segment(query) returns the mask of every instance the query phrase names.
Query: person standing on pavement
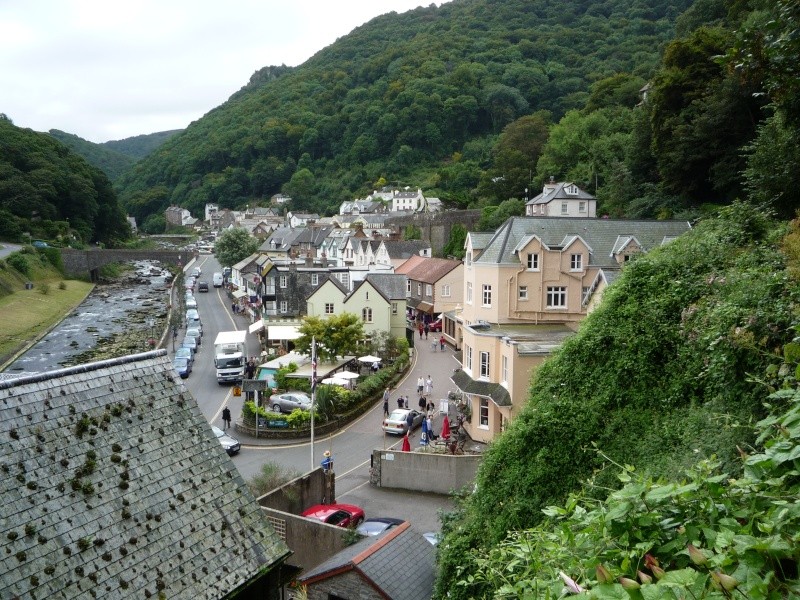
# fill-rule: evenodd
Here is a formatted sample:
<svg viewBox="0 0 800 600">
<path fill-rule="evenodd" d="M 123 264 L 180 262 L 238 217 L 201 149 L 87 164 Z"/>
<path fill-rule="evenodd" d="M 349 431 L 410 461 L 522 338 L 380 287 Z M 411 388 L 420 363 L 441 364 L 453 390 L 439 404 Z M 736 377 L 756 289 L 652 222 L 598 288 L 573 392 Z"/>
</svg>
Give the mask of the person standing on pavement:
<svg viewBox="0 0 800 600">
<path fill-rule="evenodd" d="M 445 339 L 443 335 L 441 335 L 440 338 L 439 342 L 440 344 L 440 349 L 443 353 L 445 349 Z"/>
<path fill-rule="evenodd" d="M 427 322 L 424 324 L 424 328 L 425 338 L 427 341 L 430 328 L 429 329 L 429 325 Z"/>
<path fill-rule="evenodd" d="M 428 395 L 432 395 L 433 389 L 433 384 L 432 379 L 430 374 L 429 374 L 426 381 L 425 382 L 425 394 Z"/>
<path fill-rule="evenodd" d="M 418 379 L 417 384 L 417 394 L 422 395 L 424 391 L 425 380 L 421 375 Z"/>
<path fill-rule="evenodd" d="M 423 337 L 423 324 L 420 322 L 418 325 L 419 336 L 421 340 Z"/>
<path fill-rule="evenodd" d="M 231 419 L 231 412 L 227 406 L 223 408 L 222 414 L 222 418 L 224 426 L 224 430 L 230 429 Z"/>
<path fill-rule="evenodd" d="M 383 406 L 384 416 L 387 417 L 389 416 L 389 407 L 390 391 L 388 387 L 385 390 L 383 397 Z"/>
<path fill-rule="evenodd" d="M 407 435 L 411 434 L 413 428 L 414 414 L 413 412 L 409 412 L 406 419 L 407 429 Z"/>
<path fill-rule="evenodd" d="M 420 396 L 418 403 L 420 413 L 424 413 L 427 405 L 427 401 L 425 397 L 424 396 Z"/>
</svg>

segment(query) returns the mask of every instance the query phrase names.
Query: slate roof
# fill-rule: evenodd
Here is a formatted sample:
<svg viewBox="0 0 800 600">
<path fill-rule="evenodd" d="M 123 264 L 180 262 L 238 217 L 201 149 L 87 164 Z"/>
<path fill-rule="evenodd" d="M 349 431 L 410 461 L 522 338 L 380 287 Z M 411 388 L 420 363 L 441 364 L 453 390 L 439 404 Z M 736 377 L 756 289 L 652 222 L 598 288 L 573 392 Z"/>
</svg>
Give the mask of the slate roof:
<svg viewBox="0 0 800 600">
<path fill-rule="evenodd" d="M 370 273 L 366 275 L 365 280 L 369 282 L 388 300 L 405 300 L 407 289 L 407 279 L 406 275 Z"/>
<path fill-rule="evenodd" d="M 561 182 L 549 185 L 546 185 L 541 193 L 529 200 L 526 205 L 532 205 L 547 204 L 555 200 L 567 199 L 568 200 L 595 200 L 594 196 L 578 188 L 578 194 L 569 194 L 563 189 L 574 184 L 571 182 Z"/>
<path fill-rule="evenodd" d="M 691 225 L 684 221 L 628 220 L 563 217 L 511 217 L 497 230 L 479 257 L 472 261 L 477 264 L 520 264 L 515 252 L 535 235 L 547 246 L 552 249 L 562 248 L 579 237 L 591 248 L 588 267 L 620 268 L 613 251 L 619 248 L 621 238 L 634 237 L 646 252 L 664 244 L 691 229 Z"/>
<path fill-rule="evenodd" d="M 415 255 L 419 255 L 420 251 L 431 249 L 431 244 L 422 240 L 383 240 L 385 247 L 391 258 L 396 259 L 406 259 Z"/>
<path fill-rule="evenodd" d="M 303 230 L 302 228 L 278 227 L 269 236 L 259 248 L 262 251 L 279 250 L 288 252 L 295 240 Z"/>
<path fill-rule="evenodd" d="M 410 524 L 406 522 L 378 537 L 368 537 L 342 550 L 331 558 L 300 577 L 300 581 L 310 587 L 348 571 L 356 571 L 371 582 L 384 596 L 393 600 L 428 600 L 432 597 L 435 574 L 434 567 L 434 547 L 419 534 L 410 529 Z"/>
<path fill-rule="evenodd" d="M 4 427 L 0 447 L 0 577 L 3 598 L 143 598 L 147 596 L 191 600 L 221 598 L 267 568 L 280 564 L 290 551 L 275 533 L 232 462 L 221 447 L 192 396 L 184 388 L 165 351 L 161 350 L 0 382 L 0 420 Z"/>
<path fill-rule="evenodd" d="M 408 275 L 409 279 L 426 283 L 435 283 L 463 263 L 459 260 L 413 256 L 395 270 L 395 273 Z"/>
<path fill-rule="evenodd" d="M 459 368 L 452 376 L 451 379 L 460 390 L 466 393 L 474 394 L 491 398 L 494 403 L 498 406 L 509 406 L 512 404 L 508 390 L 500 384 L 474 380 L 465 372 Z"/>
<path fill-rule="evenodd" d="M 297 228 L 300 232 L 298 236 L 293 240 L 292 244 L 310 244 L 317 248 L 321 245 L 324 240 L 330 233 L 333 229 L 333 226 L 328 226 L 324 227 L 313 227 Z"/>
</svg>

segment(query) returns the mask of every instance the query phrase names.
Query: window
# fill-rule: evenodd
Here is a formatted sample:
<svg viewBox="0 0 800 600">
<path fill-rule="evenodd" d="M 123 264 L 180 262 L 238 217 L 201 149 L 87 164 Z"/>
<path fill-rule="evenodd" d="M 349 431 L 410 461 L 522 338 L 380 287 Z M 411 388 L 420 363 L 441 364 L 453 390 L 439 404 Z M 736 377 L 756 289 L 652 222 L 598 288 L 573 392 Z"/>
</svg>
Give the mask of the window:
<svg viewBox="0 0 800 600">
<path fill-rule="evenodd" d="M 587 205 L 586 201 L 580 201 L 579 204 L 579 212 L 581 213 L 585 213 L 586 211 L 586 205 Z"/>
<path fill-rule="evenodd" d="M 471 371 L 472 367 L 472 348 L 465 345 L 464 349 L 465 363 L 465 369 Z"/>
<path fill-rule="evenodd" d="M 410 298 L 411 292 L 411 280 L 409 279 L 407 279 L 407 296 L 409 296 Z"/>
<path fill-rule="evenodd" d="M 539 253 L 527 253 L 527 269 L 530 270 L 535 270 L 533 271 L 539 270 Z"/>
<path fill-rule="evenodd" d="M 365 300 L 369 300 L 369 291 L 366 291 L 365 294 Z"/>
<path fill-rule="evenodd" d="M 481 351 L 479 356 L 480 360 L 480 377 L 485 378 L 489 378 L 489 364 L 490 356 L 489 352 L 485 352 Z"/>
<path fill-rule="evenodd" d="M 491 285 L 484 284 L 482 288 L 482 306 L 487 307 L 491 307 L 492 297 L 492 290 Z"/>
<path fill-rule="evenodd" d="M 317 286 L 319 283 L 319 274 L 315 274 L 317 273 L 311 275 L 311 285 L 313 286 Z"/>
<path fill-rule="evenodd" d="M 430 284 L 426 284 L 425 287 L 425 293 L 426 297 L 432 297 L 433 291 L 432 285 Z"/>
<path fill-rule="evenodd" d="M 451 290 L 450 285 L 446 284 L 442 284 L 442 297 L 450 297 L 451 293 Z"/>
<path fill-rule="evenodd" d="M 518 291 L 518 297 L 520 301 L 527 301 L 528 299 L 528 286 L 526 285 L 524 286 L 519 286 Z"/>
<path fill-rule="evenodd" d="M 372 323 L 372 309 L 367 307 L 363 309 L 362 310 L 362 321 L 365 323 Z"/>
<path fill-rule="evenodd" d="M 562 202 L 561 207 L 561 214 L 563 215 L 567 215 L 568 213 L 568 203 L 566 202 Z"/>
<path fill-rule="evenodd" d="M 565 308 L 567 304 L 567 288 L 563 286 L 552 286 L 547 288 L 546 304 L 547 308 Z"/>
<path fill-rule="evenodd" d="M 279 286 L 282 288 L 286 288 L 288 279 L 286 275 L 281 275 L 279 279 Z"/>
<path fill-rule="evenodd" d="M 350 281 L 350 277 L 349 273 L 345 272 L 340 275 L 340 282 L 348 289 L 349 289 Z"/>
<path fill-rule="evenodd" d="M 465 256 L 466 262 L 466 267 L 470 267 L 472 263 L 472 254 L 471 250 L 466 252 Z"/>
<path fill-rule="evenodd" d="M 332 303 L 325 303 L 325 314 L 327 315 L 334 314 L 334 304 Z"/>
<path fill-rule="evenodd" d="M 421 297 L 422 295 L 422 285 L 423 284 L 419 283 L 417 285 L 417 295 Z"/>
<path fill-rule="evenodd" d="M 398 313 L 398 303 L 394 302 L 392 304 L 392 313 L 393 315 L 397 315 Z"/>
<path fill-rule="evenodd" d="M 508 382 L 508 356 L 503 355 L 501 361 L 501 380 L 504 384 Z"/>
<path fill-rule="evenodd" d="M 280 311 L 281 313 L 285 313 L 288 312 L 288 302 L 286 301 L 281 301 L 280 304 Z"/>
<path fill-rule="evenodd" d="M 578 271 L 582 270 L 582 254 L 572 254 L 570 258 L 570 267 L 572 271 Z"/>
<path fill-rule="evenodd" d="M 468 304 L 472 304 L 473 298 L 473 291 L 472 282 L 467 282 L 466 285 L 466 301 Z"/>
<path fill-rule="evenodd" d="M 488 399 L 484 398 L 480 398 L 479 417 L 479 426 L 482 428 L 488 428 L 489 424 L 489 403 Z"/>
</svg>

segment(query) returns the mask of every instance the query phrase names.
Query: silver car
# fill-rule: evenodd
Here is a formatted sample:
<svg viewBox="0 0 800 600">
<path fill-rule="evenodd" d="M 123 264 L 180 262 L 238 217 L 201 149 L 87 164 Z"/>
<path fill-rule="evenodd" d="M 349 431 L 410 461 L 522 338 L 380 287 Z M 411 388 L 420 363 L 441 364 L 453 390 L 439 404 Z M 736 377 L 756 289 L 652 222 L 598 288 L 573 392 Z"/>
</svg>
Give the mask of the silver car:
<svg viewBox="0 0 800 600">
<path fill-rule="evenodd" d="M 270 405 L 274 412 L 282 413 L 290 413 L 294 410 L 299 408 L 303 410 L 311 410 L 311 399 L 305 393 L 299 392 L 285 392 L 287 393 L 274 394 L 270 396 Z"/>
<path fill-rule="evenodd" d="M 212 430 L 225 451 L 231 456 L 238 453 L 240 450 L 240 444 L 238 440 L 229 435 L 218 427 L 212 425 Z"/>
<path fill-rule="evenodd" d="M 192 337 L 196 339 L 197 346 L 201 345 L 202 332 L 198 329 L 200 328 L 196 328 L 187 328 L 185 336 L 188 337 Z"/>
</svg>

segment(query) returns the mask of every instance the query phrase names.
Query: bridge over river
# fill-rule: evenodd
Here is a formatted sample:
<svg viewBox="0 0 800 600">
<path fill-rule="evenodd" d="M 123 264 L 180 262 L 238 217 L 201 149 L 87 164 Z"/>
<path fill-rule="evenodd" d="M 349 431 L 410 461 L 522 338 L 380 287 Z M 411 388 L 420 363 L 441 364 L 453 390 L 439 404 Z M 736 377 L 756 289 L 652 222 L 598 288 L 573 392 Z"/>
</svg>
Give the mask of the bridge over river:
<svg viewBox="0 0 800 600">
<path fill-rule="evenodd" d="M 141 250 L 119 249 L 104 249 L 96 248 L 85 250 L 79 250 L 68 248 L 61 248 L 61 254 L 65 272 L 71 276 L 81 278 L 88 275 L 91 281 L 97 281 L 99 274 L 99 269 L 106 264 L 147 260 L 183 266 L 195 256 L 193 252 L 185 250 Z"/>
</svg>

